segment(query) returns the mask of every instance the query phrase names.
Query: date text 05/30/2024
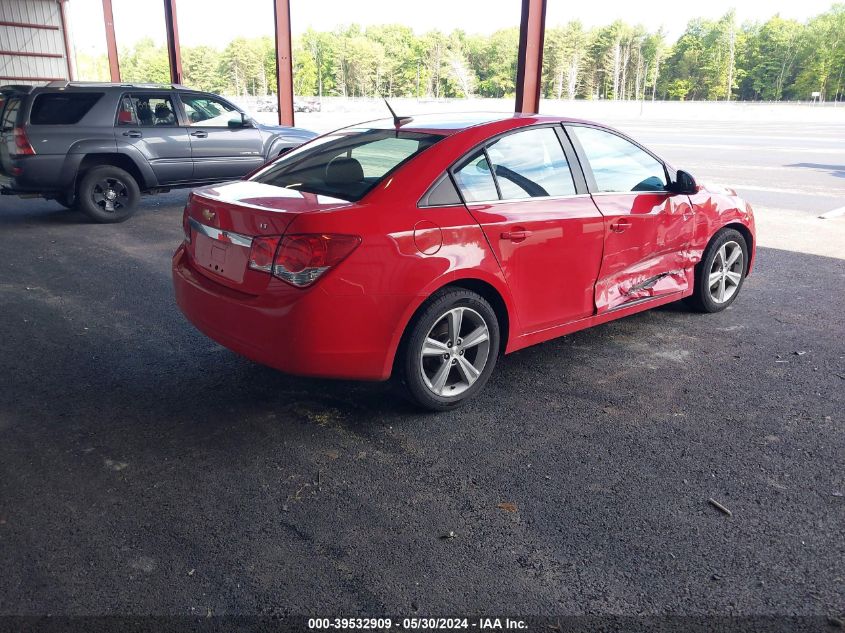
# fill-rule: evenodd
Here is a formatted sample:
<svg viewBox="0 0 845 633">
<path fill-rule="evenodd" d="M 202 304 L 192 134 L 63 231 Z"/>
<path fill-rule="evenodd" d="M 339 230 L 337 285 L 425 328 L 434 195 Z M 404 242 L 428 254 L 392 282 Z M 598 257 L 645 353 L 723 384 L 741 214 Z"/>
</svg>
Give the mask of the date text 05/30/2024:
<svg viewBox="0 0 845 633">
<path fill-rule="evenodd" d="M 528 630 L 528 625 L 524 620 L 518 619 L 492 617 L 468 618 L 404 618 L 400 619 L 384 618 L 308 618 L 308 630 L 388 630 L 392 629 L 403 630 L 511 630 Z"/>
</svg>

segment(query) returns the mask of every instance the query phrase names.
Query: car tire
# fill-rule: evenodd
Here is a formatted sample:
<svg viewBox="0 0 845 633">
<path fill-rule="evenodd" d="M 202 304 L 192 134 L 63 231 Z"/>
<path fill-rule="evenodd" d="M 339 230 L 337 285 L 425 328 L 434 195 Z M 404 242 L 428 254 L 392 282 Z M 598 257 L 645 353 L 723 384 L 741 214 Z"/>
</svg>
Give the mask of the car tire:
<svg viewBox="0 0 845 633">
<path fill-rule="evenodd" d="M 479 294 L 463 289 L 450 289 L 435 294 L 423 306 L 409 327 L 401 343 L 399 363 L 400 377 L 407 395 L 415 404 L 432 411 L 444 411 L 456 408 L 479 393 L 484 387 L 495 367 L 499 353 L 500 333 L 497 317 L 489 303 Z M 457 328 L 457 340 L 452 339 Z"/>
<path fill-rule="evenodd" d="M 85 173 L 80 182 L 77 199 L 78 208 L 83 211 L 94 221 L 100 223 L 113 223 L 122 222 L 129 218 L 135 211 L 140 199 L 140 191 L 138 185 L 133 176 L 124 170 L 114 166 L 108 165 L 94 167 Z"/>
<path fill-rule="evenodd" d="M 688 299 L 688 304 L 697 311 L 709 313 L 720 312 L 732 304 L 742 288 L 748 268 L 748 245 L 743 235 L 738 230 L 725 228 L 718 232 L 711 240 L 704 252 L 702 259 L 695 269 L 695 284 L 693 293 Z"/>
</svg>

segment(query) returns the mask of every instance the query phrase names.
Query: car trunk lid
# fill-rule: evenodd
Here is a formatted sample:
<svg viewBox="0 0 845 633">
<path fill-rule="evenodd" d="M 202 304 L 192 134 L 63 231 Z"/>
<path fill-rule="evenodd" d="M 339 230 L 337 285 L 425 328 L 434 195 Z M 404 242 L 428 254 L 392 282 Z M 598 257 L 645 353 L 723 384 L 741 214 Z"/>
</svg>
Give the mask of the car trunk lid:
<svg viewBox="0 0 845 633">
<path fill-rule="evenodd" d="M 262 236 L 279 236 L 284 234 L 292 221 L 302 213 L 340 209 L 352 206 L 352 203 L 340 199 L 249 181 L 237 181 L 200 189 L 192 193 L 186 207 L 185 230 L 191 237 L 187 250 L 196 267 L 206 276 L 228 287 L 250 294 L 260 294 L 271 281 L 270 274 L 248 268 L 253 239 Z"/>
</svg>

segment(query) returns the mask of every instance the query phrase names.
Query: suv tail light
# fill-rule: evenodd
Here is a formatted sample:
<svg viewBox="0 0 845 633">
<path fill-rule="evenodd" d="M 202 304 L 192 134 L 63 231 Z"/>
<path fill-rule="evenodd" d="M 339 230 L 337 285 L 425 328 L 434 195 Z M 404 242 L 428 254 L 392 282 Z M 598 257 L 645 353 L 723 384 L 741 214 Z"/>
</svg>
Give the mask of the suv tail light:
<svg viewBox="0 0 845 633">
<path fill-rule="evenodd" d="M 257 237 L 253 239 L 249 260 L 249 268 L 270 273 L 296 287 L 303 288 L 311 285 L 327 271 L 341 262 L 353 252 L 361 242 L 361 237 L 353 235 L 327 234 L 295 234 L 279 237 Z"/>
<path fill-rule="evenodd" d="M 30 143 L 25 131 L 22 127 L 17 127 L 13 129 L 13 134 L 16 150 L 16 155 L 34 155 L 36 152 Z"/>
</svg>

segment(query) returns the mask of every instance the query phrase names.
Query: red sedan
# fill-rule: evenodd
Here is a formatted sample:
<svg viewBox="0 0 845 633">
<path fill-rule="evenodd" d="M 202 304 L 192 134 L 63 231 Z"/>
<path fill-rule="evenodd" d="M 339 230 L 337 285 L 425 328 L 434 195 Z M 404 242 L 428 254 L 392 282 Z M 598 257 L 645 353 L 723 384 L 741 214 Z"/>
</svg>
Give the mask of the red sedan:
<svg viewBox="0 0 845 633">
<path fill-rule="evenodd" d="M 211 338 L 250 359 L 293 374 L 371 380 L 399 377 L 416 403 L 434 410 L 451 409 L 479 392 L 490 377 L 499 355 L 683 298 L 700 311 L 719 312 L 734 302 L 755 259 L 754 219 L 750 206 L 729 190 L 704 187 L 622 133 L 595 123 L 544 116 L 460 115 L 377 121 L 320 136 L 244 179 L 192 192 L 184 213 L 185 240 L 173 257 L 173 276 L 177 303 L 190 321 Z"/>
</svg>

